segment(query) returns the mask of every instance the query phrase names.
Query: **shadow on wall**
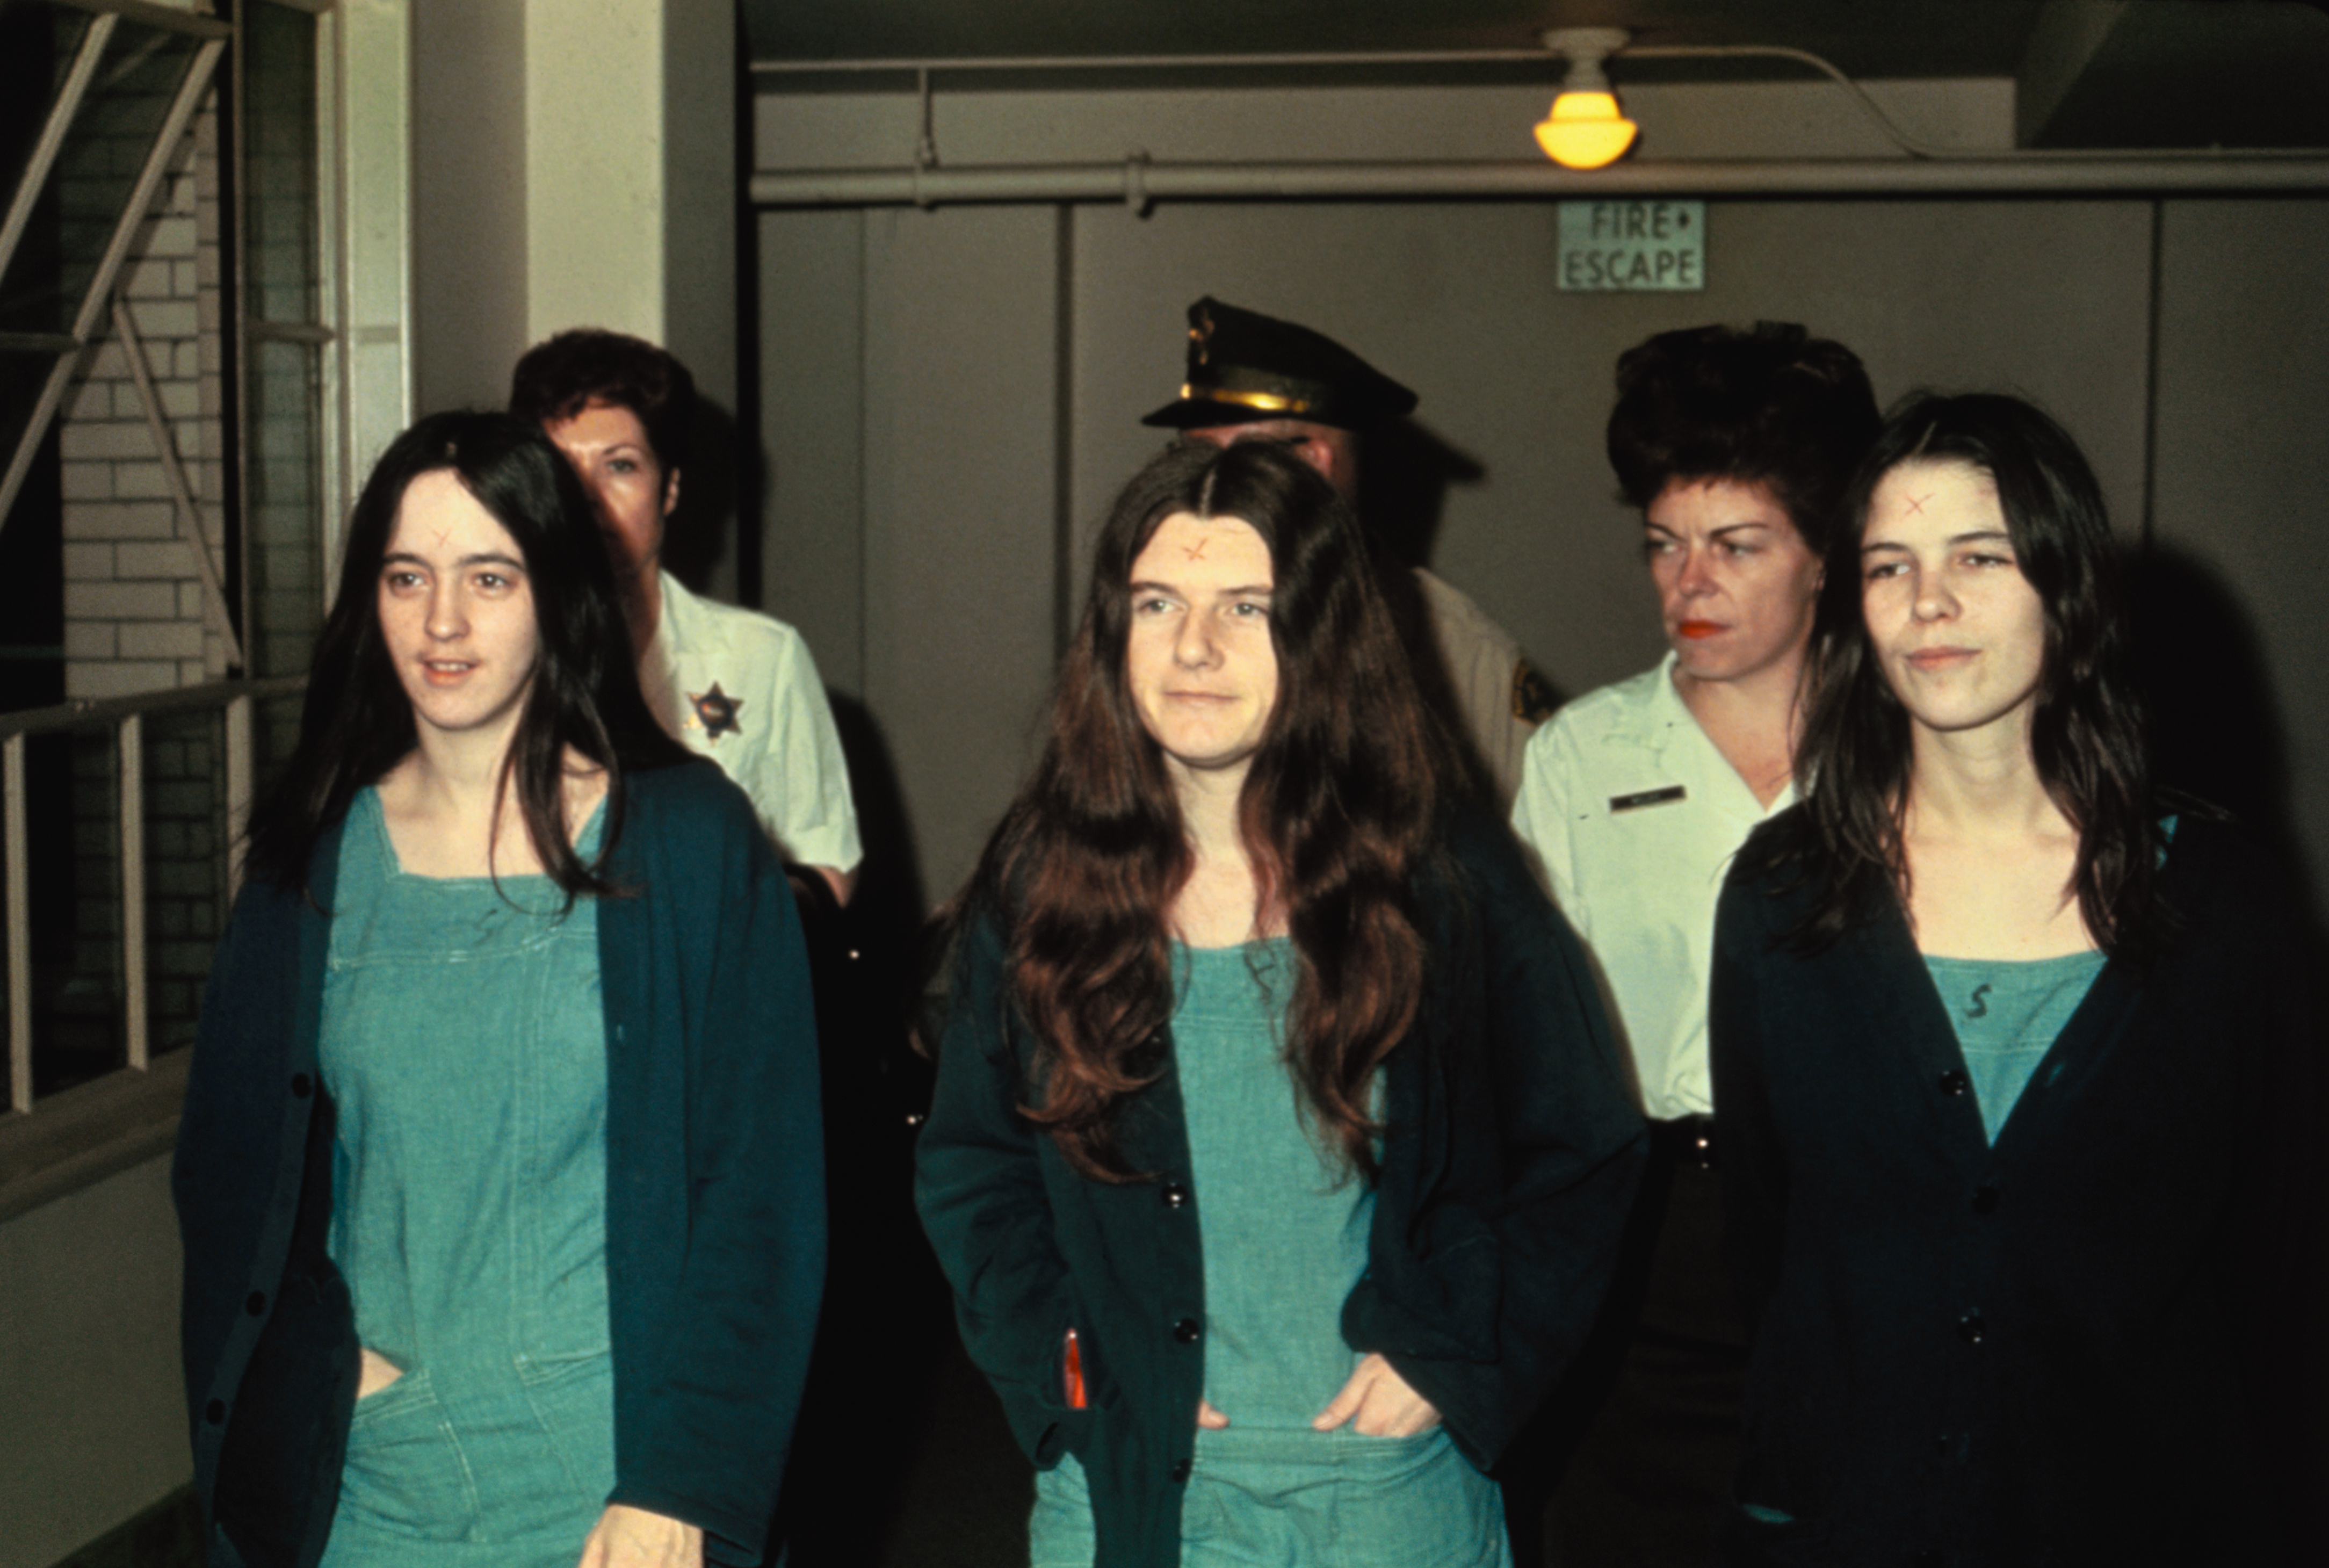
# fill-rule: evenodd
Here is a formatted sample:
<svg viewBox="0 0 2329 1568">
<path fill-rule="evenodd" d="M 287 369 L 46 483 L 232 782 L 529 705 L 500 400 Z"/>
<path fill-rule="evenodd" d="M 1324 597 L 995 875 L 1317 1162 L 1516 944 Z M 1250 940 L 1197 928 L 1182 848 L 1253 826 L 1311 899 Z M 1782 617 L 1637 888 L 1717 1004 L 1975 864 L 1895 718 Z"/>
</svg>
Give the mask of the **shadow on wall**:
<svg viewBox="0 0 2329 1568">
<path fill-rule="evenodd" d="M 951 1537 L 943 1521 L 962 1500 L 947 1478 L 961 1467 L 951 1456 L 917 1459 L 925 1429 L 966 1423 L 984 1447 L 1016 1456 L 993 1396 L 951 1365 L 950 1296 L 922 1236 L 911 1204 L 913 1134 L 929 1102 L 930 1067 L 907 1043 L 919 989 L 925 899 L 916 838 L 893 759 L 878 721 L 859 699 L 825 690 L 843 751 L 863 850 L 850 905 L 840 909 L 813 874 L 796 877 L 815 985 L 830 1222 L 825 1296 L 776 1527 L 789 1544 L 792 1568 L 919 1568 L 950 1559 L 899 1548 L 890 1540 L 909 1524 Z M 726 407 L 700 398 L 680 497 L 667 530 L 664 565 L 689 586 L 723 599 L 731 544 L 739 600 L 758 598 L 759 531 L 772 476 L 768 456 Z M 1023 1517 L 1023 1500 L 995 1528 Z M 998 1495 L 1014 1495 L 1007 1469 Z M 934 1403 L 942 1384 L 955 1393 Z"/>
<path fill-rule="evenodd" d="M 2211 564 L 2172 547 L 2155 547 L 2134 559 L 2130 577 L 2136 666 L 2150 709 L 2155 773 L 2161 786 L 2192 795 L 2230 812 L 2295 881 L 2311 971 L 2310 1062 L 2329 1059 L 2329 928 L 2324 928 L 2318 878 L 2325 868 L 2308 864 L 2294 807 L 2292 748 L 2263 647 L 2246 609 Z M 2297 1232 L 2289 1242 L 2292 1256 L 2311 1262 L 2288 1284 L 2302 1295 L 2292 1321 L 2320 1325 L 2320 1307 L 2329 1300 L 2329 1169 L 2315 1160 L 2309 1191 L 2296 1197 Z M 2287 1386 L 2296 1409 L 2329 1411 L 2329 1332 L 2318 1329 L 2288 1357 Z M 2329 1422 L 2316 1415 L 2305 1422 L 2303 1471 L 2329 1485 Z M 2307 1075 L 2312 1126 L 2329 1120 L 2329 1074 L 2315 1064 Z"/>
<path fill-rule="evenodd" d="M 1369 436 L 1363 455 L 1361 516 L 1372 534 L 1396 561 L 1410 567 L 1429 566 L 1450 486 L 1479 483 L 1486 472 L 1481 462 L 1412 419 L 1392 420 Z"/>
<path fill-rule="evenodd" d="M 2249 615 L 2217 571 L 2202 560 L 2170 546 L 2155 546 L 2131 561 L 2130 581 L 2136 670 L 2149 707 L 2154 770 L 2159 784 L 2227 810 L 2283 864 L 2295 869 L 2316 948 L 2321 942 L 2320 905 L 2294 811 L 2291 749 L 2268 660 Z"/>
<path fill-rule="evenodd" d="M 744 559 L 746 528 L 738 527 L 739 519 L 758 520 L 767 489 L 767 464 L 756 443 L 743 441 L 735 412 L 700 395 L 690 430 L 679 501 L 667 524 L 662 564 L 693 590 L 706 591 L 712 575 L 735 545 L 737 580 L 750 594 L 738 601 L 757 609 L 758 562 Z"/>
<path fill-rule="evenodd" d="M 864 854 L 852 905 L 853 922 L 886 949 L 893 949 L 903 967 L 892 977 L 900 997 L 918 993 L 919 979 L 915 950 L 927 906 L 915 836 L 894 763 L 877 721 L 861 700 L 828 689 L 827 693 L 849 772 Z"/>
<path fill-rule="evenodd" d="M 948 1289 L 922 1238 L 911 1203 L 913 1138 L 929 1098 L 929 1065 L 908 1046 L 909 1013 L 918 995 L 922 895 L 913 842 L 893 764 L 877 724 L 860 702 L 827 692 L 850 774 L 864 852 L 847 911 L 834 911 L 818 883 L 808 934 L 816 995 L 831 1227 L 825 1305 L 786 1485 L 780 1528 L 790 1543 L 793 1568 L 853 1568 L 879 1560 L 871 1551 L 885 1523 L 910 1510 L 917 1479 L 901 1459 L 933 1416 L 930 1391 L 951 1337 Z"/>
<path fill-rule="evenodd" d="M 1427 711 L 1450 718 L 1447 732 L 1467 774 L 1469 790 L 1501 817 L 1504 803 L 1493 772 L 1459 719 L 1466 708 L 1438 647 L 1429 609 L 1413 576 L 1414 569 L 1429 568 L 1451 486 L 1476 484 L 1485 476 L 1481 461 L 1410 418 L 1389 422 L 1367 438 L 1361 473 L 1359 514 L 1378 554 L 1378 575 L 1403 644 L 1408 647 Z M 1548 686 L 1550 705 L 1558 708 L 1567 694 Z"/>
</svg>

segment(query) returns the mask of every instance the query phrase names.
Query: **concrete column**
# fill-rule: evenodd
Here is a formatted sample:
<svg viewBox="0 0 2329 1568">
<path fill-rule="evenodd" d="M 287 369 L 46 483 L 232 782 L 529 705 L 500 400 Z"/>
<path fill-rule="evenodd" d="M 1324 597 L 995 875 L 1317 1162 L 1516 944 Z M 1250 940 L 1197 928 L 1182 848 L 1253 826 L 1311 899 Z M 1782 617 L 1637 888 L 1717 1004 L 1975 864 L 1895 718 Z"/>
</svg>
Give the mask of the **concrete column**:
<svg viewBox="0 0 2329 1568">
<path fill-rule="evenodd" d="M 416 0 L 414 10 L 417 371 L 420 410 L 498 403 L 506 394 L 509 366 L 526 345 L 565 327 L 597 325 L 663 343 L 686 360 L 709 398 L 732 408 L 736 387 L 734 10 L 731 0 L 599 0 L 591 5 L 494 0 Z"/>
</svg>

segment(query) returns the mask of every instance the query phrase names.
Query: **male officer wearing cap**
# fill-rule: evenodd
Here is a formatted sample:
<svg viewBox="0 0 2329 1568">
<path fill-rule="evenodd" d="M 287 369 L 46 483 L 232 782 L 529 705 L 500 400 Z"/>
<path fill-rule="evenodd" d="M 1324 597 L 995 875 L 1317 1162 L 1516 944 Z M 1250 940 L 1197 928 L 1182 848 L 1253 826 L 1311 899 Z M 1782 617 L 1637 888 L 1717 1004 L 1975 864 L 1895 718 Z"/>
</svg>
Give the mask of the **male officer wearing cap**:
<svg viewBox="0 0 2329 1568">
<path fill-rule="evenodd" d="M 1282 441 L 1356 504 L 1363 436 L 1383 422 L 1409 414 L 1418 403 L 1417 395 L 1319 332 L 1204 298 L 1190 307 L 1186 377 L 1178 400 L 1144 418 L 1143 424 L 1180 430 L 1185 439 L 1221 445 L 1255 439 Z M 1409 647 L 1426 691 L 1451 699 L 1463 718 L 1464 733 L 1507 808 L 1518 787 L 1526 741 L 1551 708 L 1549 691 L 1527 664 L 1515 640 L 1459 590 L 1420 566 L 1412 571 L 1417 594 L 1435 646 Z"/>
</svg>

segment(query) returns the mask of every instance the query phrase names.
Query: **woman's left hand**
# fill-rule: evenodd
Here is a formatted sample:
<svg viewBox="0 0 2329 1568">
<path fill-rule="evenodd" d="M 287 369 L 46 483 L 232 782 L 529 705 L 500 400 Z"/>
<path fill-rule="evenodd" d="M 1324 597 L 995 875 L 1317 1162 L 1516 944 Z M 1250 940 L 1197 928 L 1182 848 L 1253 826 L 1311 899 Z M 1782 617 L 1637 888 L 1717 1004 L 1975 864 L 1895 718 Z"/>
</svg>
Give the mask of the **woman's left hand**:
<svg viewBox="0 0 2329 1568">
<path fill-rule="evenodd" d="M 1324 1431 L 1342 1426 L 1347 1420 L 1359 1434 L 1381 1437 L 1406 1437 L 1428 1431 L 1440 1422 L 1439 1411 L 1405 1382 L 1382 1355 L 1376 1353 L 1363 1358 L 1338 1394 L 1312 1422 L 1314 1430 Z"/>
<path fill-rule="evenodd" d="M 702 1529 L 651 1511 L 623 1505 L 609 1505 L 586 1540 L 578 1568 L 703 1568 Z"/>
</svg>

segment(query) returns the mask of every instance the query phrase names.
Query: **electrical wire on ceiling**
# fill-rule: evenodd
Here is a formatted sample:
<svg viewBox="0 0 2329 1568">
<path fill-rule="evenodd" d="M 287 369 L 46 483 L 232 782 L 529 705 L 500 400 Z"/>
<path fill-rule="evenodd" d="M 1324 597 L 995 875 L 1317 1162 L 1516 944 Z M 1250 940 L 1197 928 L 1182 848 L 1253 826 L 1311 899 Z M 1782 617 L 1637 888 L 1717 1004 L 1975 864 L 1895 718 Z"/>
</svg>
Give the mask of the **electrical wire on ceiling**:
<svg viewBox="0 0 2329 1568">
<path fill-rule="evenodd" d="M 1428 52 L 753 61 L 748 69 L 758 77 L 912 74 L 919 103 L 919 132 L 911 164 L 902 169 L 759 170 L 749 183 L 752 202 L 763 206 L 1119 200 L 1143 213 L 1158 199 L 1411 196 L 1495 197 L 1585 194 L 1832 194 L 2329 189 L 2329 150 L 1947 148 L 1906 132 L 1860 84 L 1819 54 L 1785 45 L 1630 44 L 1608 51 L 1608 60 L 1774 59 L 1808 67 L 1843 89 L 1879 133 L 1909 159 L 1672 160 L 1635 160 L 1582 173 L 1520 162 L 1206 164 L 1158 163 L 1138 151 L 1117 160 L 1069 165 L 941 165 L 931 105 L 936 76 L 952 74 L 1418 68 L 1560 62 L 1559 31 L 1546 33 L 1546 48 Z"/>
</svg>

